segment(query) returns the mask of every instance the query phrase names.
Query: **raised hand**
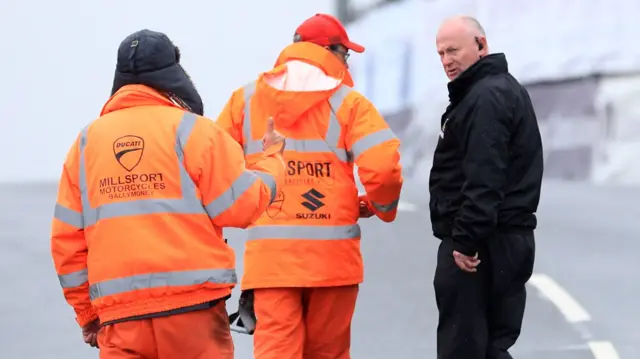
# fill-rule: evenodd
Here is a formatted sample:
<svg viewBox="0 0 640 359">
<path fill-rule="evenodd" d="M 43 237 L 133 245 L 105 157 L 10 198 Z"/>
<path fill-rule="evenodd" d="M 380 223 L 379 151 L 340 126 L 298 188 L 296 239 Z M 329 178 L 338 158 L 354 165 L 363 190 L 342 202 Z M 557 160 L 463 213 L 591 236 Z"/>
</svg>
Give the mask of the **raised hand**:
<svg viewBox="0 0 640 359">
<path fill-rule="evenodd" d="M 263 147 L 263 151 L 272 146 L 276 145 L 281 144 L 280 152 L 283 153 L 285 146 L 285 138 L 279 132 L 275 130 L 274 121 L 272 117 L 269 117 L 267 124 L 267 128 L 264 136 L 262 141 Z"/>
</svg>

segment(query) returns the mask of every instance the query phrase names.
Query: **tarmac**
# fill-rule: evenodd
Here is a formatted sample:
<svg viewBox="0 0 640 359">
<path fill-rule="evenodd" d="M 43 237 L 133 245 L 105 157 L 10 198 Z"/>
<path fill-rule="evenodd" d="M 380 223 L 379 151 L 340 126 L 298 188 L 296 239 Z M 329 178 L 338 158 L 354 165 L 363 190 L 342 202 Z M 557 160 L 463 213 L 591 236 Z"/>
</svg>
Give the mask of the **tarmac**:
<svg viewBox="0 0 640 359">
<path fill-rule="evenodd" d="M 640 189 L 596 187 L 591 185 L 545 182 L 536 233 L 537 248 L 535 272 L 529 284 L 528 302 L 522 335 L 511 353 L 516 359 L 640 359 L 640 259 L 640 228 L 637 211 L 640 200 Z M 361 220 L 363 233 L 362 244 L 366 270 L 353 323 L 352 358 L 435 358 L 435 334 L 437 315 L 432 284 L 438 241 L 431 236 L 426 184 L 406 183 L 401 211 L 394 223 L 386 224 L 374 219 Z M 0 301 L 0 358 L 56 359 L 98 358 L 98 351 L 85 345 L 71 309 L 64 300 L 51 260 L 49 238 L 56 188 L 55 184 L 27 184 L 23 185 L 0 185 L 0 282 L 4 287 Z M 250 336 L 234 333 L 237 359 L 252 359 L 252 341 Z M 226 230 L 225 234 L 237 252 L 239 275 L 242 271 L 243 230 Z M 228 304 L 229 311 L 236 310 L 238 289 Z"/>
</svg>

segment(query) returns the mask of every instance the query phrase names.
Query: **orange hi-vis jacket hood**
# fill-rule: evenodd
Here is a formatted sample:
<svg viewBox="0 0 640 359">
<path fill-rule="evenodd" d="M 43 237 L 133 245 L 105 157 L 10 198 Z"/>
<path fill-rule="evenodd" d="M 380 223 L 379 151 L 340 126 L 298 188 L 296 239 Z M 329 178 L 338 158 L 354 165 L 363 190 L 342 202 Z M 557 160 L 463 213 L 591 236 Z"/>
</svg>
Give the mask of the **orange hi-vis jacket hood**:
<svg viewBox="0 0 640 359">
<path fill-rule="evenodd" d="M 330 52 L 318 45 L 302 42 L 289 45 L 281 54 L 274 69 L 260 75 L 257 80 L 234 92 L 216 123 L 229 132 L 242 146 L 248 162 L 253 162 L 259 152 L 260 134 L 264 132 L 267 118 L 274 117 L 276 128 L 288 139 L 284 156 L 287 167 L 285 183 L 274 202 L 253 226 L 249 227 L 245 255 L 245 270 L 242 281 L 242 288 L 339 286 L 359 283 L 363 280 L 363 264 L 360 250 L 359 201 L 353 172 L 356 165 L 371 205 L 378 217 L 389 223 L 395 219 L 402 183 L 399 147 L 400 143 L 373 105 L 350 86 L 351 78 L 345 66 Z"/>
<path fill-rule="evenodd" d="M 98 317 L 102 323 L 146 315 L 156 315 L 195 306 L 229 296 L 236 281 L 234 253 L 222 236 L 222 227 L 245 228 L 256 220 L 273 200 L 284 179 L 284 163 L 276 148 L 258 154 L 252 166 L 247 168 L 242 149 L 233 139 L 210 120 L 186 111 L 158 92 L 141 85 L 128 85 L 123 87 L 105 104 L 100 117 L 83 129 L 68 153 L 61 176 L 51 235 L 52 256 L 66 300 L 75 310 L 79 324 L 84 325 Z"/>
<path fill-rule="evenodd" d="M 353 86 L 353 81 L 347 68 L 330 52 L 315 44 L 303 42 L 291 45 L 283 50 L 276 62 L 274 69 L 263 74 L 258 82 L 256 91 L 274 110 L 273 115 L 279 126 L 289 128 L 298 120 L 304 118 L 303 114 L 320 103 L 325 103 L 340 85 Z M 295 87 L 296 91 L 281 91 Z"/>
</svg>

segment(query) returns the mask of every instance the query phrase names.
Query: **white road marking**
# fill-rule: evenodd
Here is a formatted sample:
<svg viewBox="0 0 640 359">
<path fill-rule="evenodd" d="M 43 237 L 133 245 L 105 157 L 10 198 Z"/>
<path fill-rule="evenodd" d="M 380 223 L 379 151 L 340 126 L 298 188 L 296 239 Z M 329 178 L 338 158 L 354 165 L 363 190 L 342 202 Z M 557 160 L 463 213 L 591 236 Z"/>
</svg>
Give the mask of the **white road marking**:
<svg viewBox="0 0 640 359">
<path fill-rule="evenodd" d="M 620 359 L 620 357 L 612 343 L 608 341 L 592 341 L 587 343 L 593 354 L 595 359 Z"/>
<path fill-rule="evenodd" d="M 415 205 L 411 203 L 403 201 L 400 201 L 398 204 L 398 211 L 407 212 L 413 212 L 417 211 L 418 207 Z"/>
<path fill-rule="evenodd" d="M 538 289 L 541 294 L 552 302 L 564 316 L 569 323 L 576 325 L 576 328 L 580 328 L 579 323 L 590 321 L 591 317 L 584 307 L 553 279 L 545 274 L 534 273 L 530 279 L 529 283 Z M 587 341 L 587 345 L 591 351 L 595 359 L 620 359 L 619 355 L 611 342 L 607 341 Z"/>
<path fill-rule="evenodd" d="M 581 304 L 576 301 L 569 293 L 550 277 L 544 274 L 536 273 L 532 275 L 529 283 L 538 289 L 542 295 L 552 302 L 564 316 L 569 323 L 576 323 L 590 321 L 591 317 Z"/>
</svg>

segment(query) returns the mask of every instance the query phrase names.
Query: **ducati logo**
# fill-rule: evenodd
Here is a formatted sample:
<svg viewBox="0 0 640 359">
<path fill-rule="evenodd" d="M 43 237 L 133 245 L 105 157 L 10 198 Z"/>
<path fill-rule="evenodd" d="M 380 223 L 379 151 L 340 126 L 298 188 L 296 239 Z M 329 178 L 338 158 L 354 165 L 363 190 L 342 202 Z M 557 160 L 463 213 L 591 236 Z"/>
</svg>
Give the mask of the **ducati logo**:
<svg viewBox="0 0 640 359">
<path fill-rule="evenodd" d="M 126 170 L 130 172 L 140 163 L 144 150 L 144 140 L 140 136 L 128 135 L 116 139 L 113 144 L 113 149 L 116 161 Z"/>
<path fill-rule="evenodd" d="M 275 218 L 277 216 L 281 213 L 284 201 L 284 194 L 283 192 L 279 192 L 274 200 L 271 204 L 266 210 L 266 214 L 271 218 Z"/>
</svg>

